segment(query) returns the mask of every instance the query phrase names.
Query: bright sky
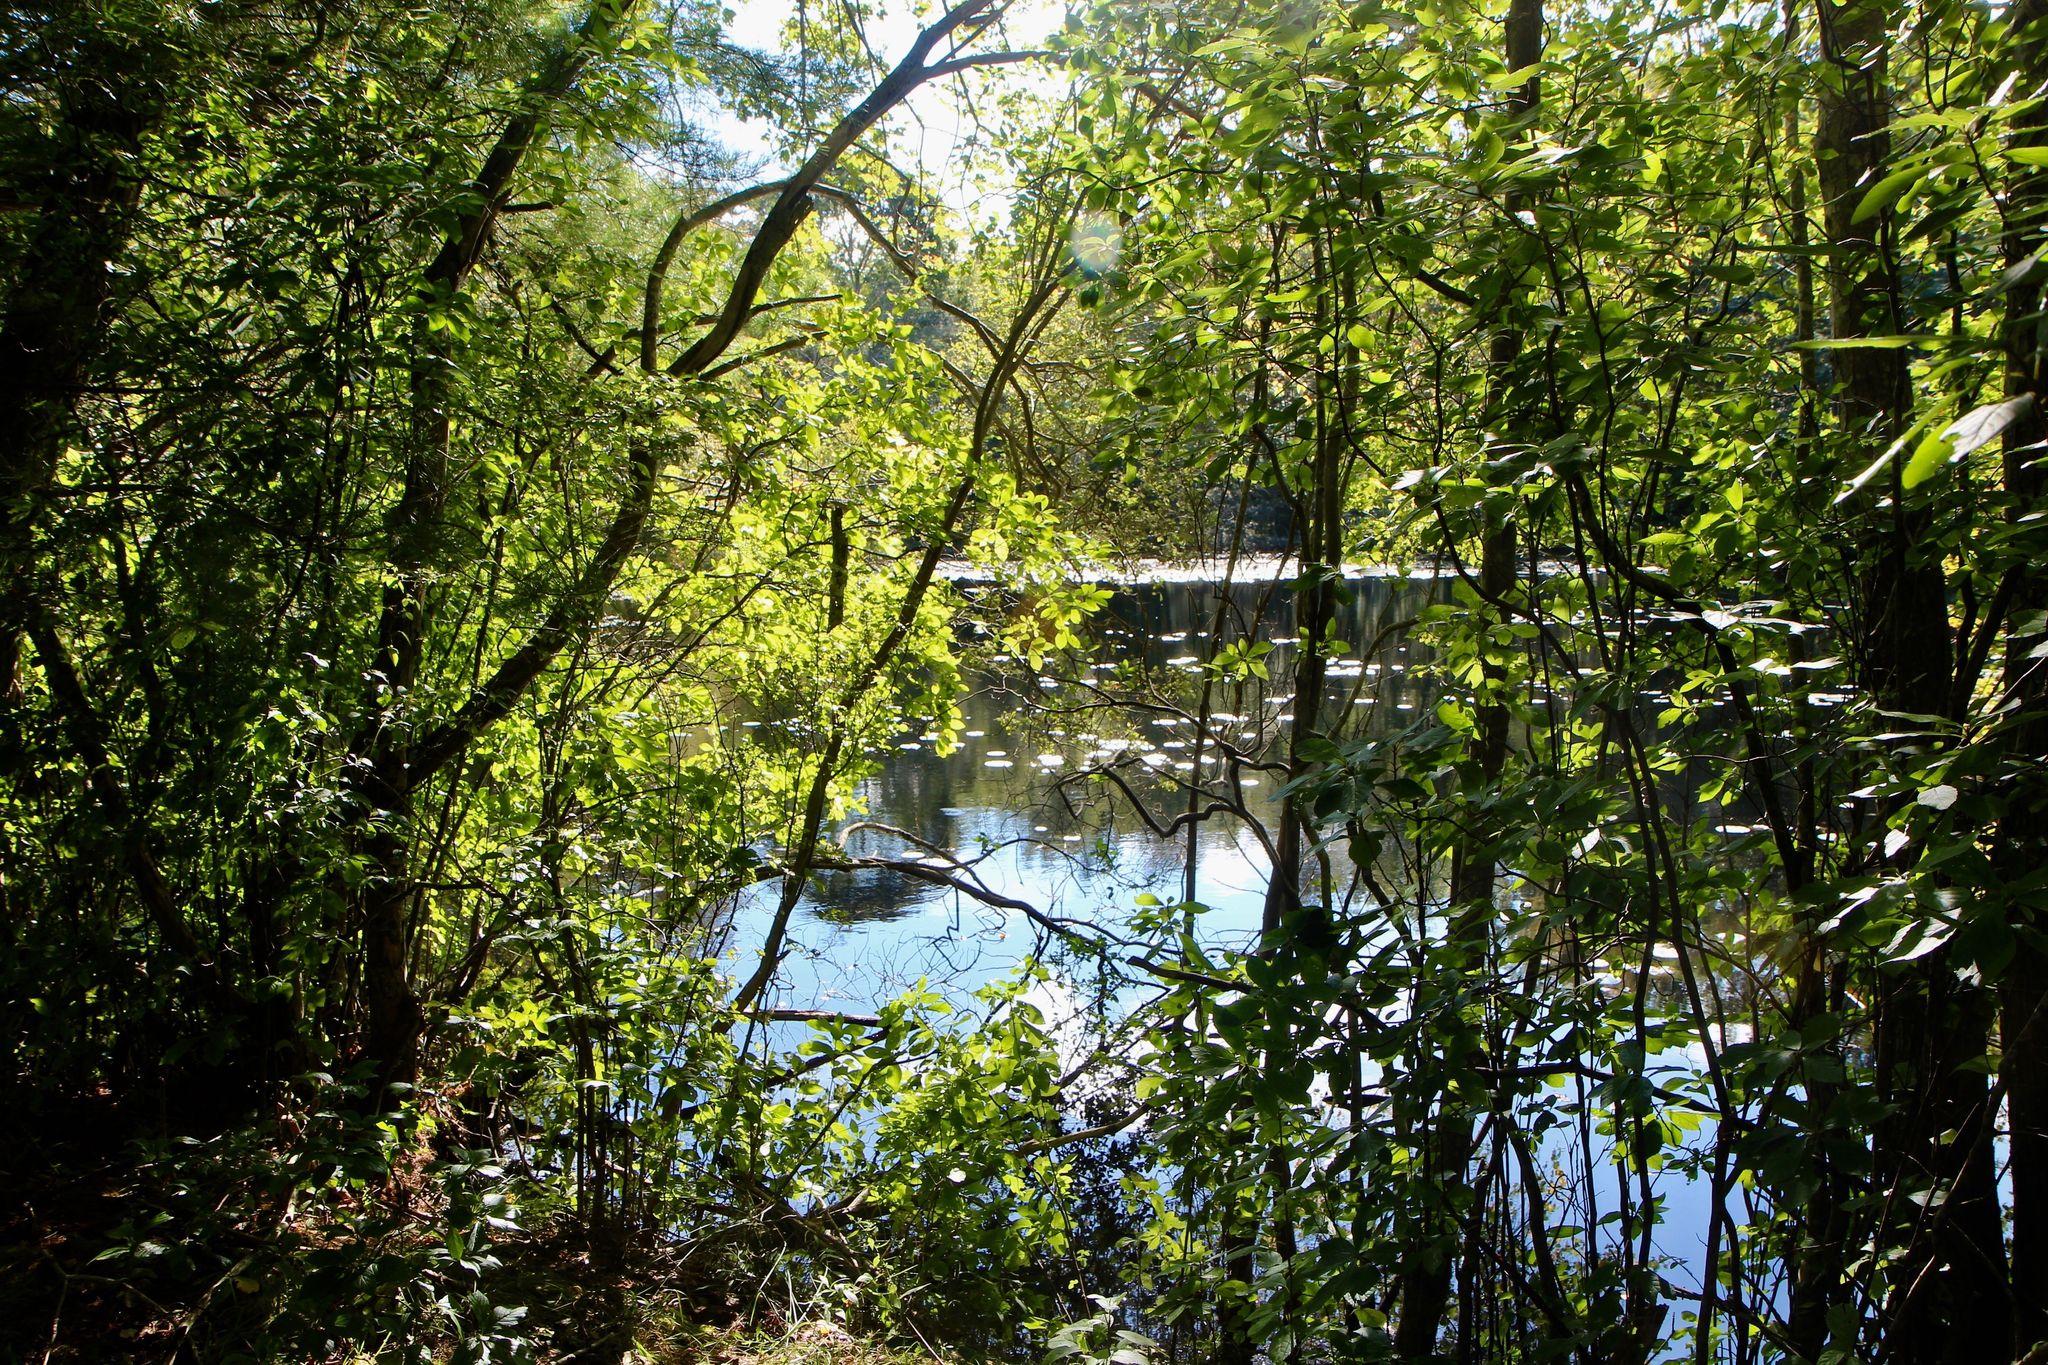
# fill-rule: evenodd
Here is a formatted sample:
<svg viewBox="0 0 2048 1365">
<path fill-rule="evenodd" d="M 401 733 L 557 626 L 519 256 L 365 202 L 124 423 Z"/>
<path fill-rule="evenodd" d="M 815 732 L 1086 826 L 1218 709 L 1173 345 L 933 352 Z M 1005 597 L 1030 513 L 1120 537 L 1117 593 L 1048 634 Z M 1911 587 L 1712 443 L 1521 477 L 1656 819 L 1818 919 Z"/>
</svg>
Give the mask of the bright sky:
<svg viewBox="0 0 2048 1365">
<path fill-rule="evenodd" d="M 961 145 L 970 129 L 970 116 L 961 99 L 962 78 L 920 86 L 885 125 L 896 137 L 905 170 L 921 174 L 935 197 L 972 220 L 984 221 L 1003 212 L 1008 202 L 1007 187 L 973 185 L 961 160 Z M 769 52 L 784 51 L 783 32 L 796 15 L 795 0 L 732 0 L 728 34 L 736 44 Z M 972 48 L 974 52 L 1038 47 L 1065 21 L 1065 7 L 1061 0 L 1016 0 L 1003 11 L 1007 45 L 991 33 Z M 942 10 L 919 0 L 883 0 L 883 12 L 866 23 L 869 47 L 888 65 L 900 60 L 923 25 Z M 742 120 L 723 108 L 707 119 L 711 131 L 731 150 L 760 158 L 770 169 L 780 164 L 773 152 L 770 126 L 761 120 Z M 971 75 L 965 79 L 985 87 L 991 80 L 1028 83 L 1046 90 L 1058 89 L 1057 76 L 1048 63 L 1001 67 L 992 74 Z"/>
</svg>

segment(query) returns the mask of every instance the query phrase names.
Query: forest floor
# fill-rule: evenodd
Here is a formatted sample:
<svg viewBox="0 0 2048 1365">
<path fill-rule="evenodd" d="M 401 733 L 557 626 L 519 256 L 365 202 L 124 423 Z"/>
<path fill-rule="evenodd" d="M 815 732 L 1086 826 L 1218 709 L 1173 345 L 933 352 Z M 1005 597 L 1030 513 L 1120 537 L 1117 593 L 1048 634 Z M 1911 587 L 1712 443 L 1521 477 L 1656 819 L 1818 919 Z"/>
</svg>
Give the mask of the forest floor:
<svg viewBox="0 0 2048 1365">
<path fill-rule="evenodd" d="M 302 1135 L 243 1128 L 211 1140 L 137 1141 L 135 1133 L 156 1126 L 103 1093 L 41 1108 L 32 1124 L 17 1110 L 0 1121 L 0 1365 L 288 1360 L 350 1365 L 387 1360 L 577 1362 L 581 1365 L 930 1365 L 945 1358 L 929 1350 L 905 1353 L 875 1344 L 827 1317 L 791 1319 L 671 1253 L 593 1254 L 595 1239 L 566 1221 L 499 1235 L 476 1272 L 448 1264 L 450 1160 L 422 1142 L 377 1178 L 346 1183 L 323 1161 L 320 1180 L 306 1180 Z"/>
</svg>

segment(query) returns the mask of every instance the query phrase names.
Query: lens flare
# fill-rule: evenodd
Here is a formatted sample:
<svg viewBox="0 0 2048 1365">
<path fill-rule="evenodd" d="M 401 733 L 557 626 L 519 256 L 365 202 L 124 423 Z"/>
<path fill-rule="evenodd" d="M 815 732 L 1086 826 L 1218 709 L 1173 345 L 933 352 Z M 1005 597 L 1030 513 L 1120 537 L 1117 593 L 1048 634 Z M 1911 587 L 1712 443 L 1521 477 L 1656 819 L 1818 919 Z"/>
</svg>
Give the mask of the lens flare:
<svg viewBox="0 0 2048 1365">
<path fill-rule="evenodd" d="M 1069 253 L 1076 268 L 1088 278 L 1099 278 L 1115 270 L 1121 259 L 1124 244 L 1122 229 L 1114 219 L 1101 215 L 1091 215 L 1077 220 L 1070 232 Z"/>
</svg>

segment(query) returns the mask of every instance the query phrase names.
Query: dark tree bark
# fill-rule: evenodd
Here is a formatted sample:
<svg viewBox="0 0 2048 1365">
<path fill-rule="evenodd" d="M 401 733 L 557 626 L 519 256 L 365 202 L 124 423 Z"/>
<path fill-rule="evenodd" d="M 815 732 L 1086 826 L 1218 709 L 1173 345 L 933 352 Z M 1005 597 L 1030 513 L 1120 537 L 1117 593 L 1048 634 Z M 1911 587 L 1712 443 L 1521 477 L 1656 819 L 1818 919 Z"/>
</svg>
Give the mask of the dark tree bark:
<svg viewBox="0 0 2048 1365">
<path fill-rule="evenodd" d="M 414 771 L 410 706 L 427 646 L 434 555 L 443 538 L 449 477 L 451 383 L 456 361 L 452 331 L 433 327 L 424 311 L 414 326 L 404 482 L 388 526 L 387 576 L 376 631 L 365 727 L 356 744 L 359 801 L 366 819 L 362 846 L 370 869 L 359 901 L 363 935 L 364 1051 L 378 1066 L 380 1087 L 415 1080 L 425 1013 L 407 973 L 416 890 L 412 868 L 412 794 L 425 776 Z M 427 309 L 453 306 L 461 296 L 536 137 L 633 3 L 599 0 L 576 31 L 523 86 L 517 105 L 467 189 L 470 208 L 450 227 L 420 280 Z"/>
<path fill-rule="evenodd" d="M 1795 1223 L 1789 1254 L 1791 1270 L 1787 1318 L 1787 1342 L 1800 1360 L 1816 1360 L 1825 1347 L 1829 1309 L 1841 1300 L 1848 1213 L 1844 1203 L 1845 1181 L 1831 1123 L 1838 1099 L 1839 1046 L 1822 1050 L 1818 1061 L 1832 1066 L 1832 1074 L 1807 1074 L 1802 1078 L 1808 1128 L 1818 1139 L 1813 1147 L 1814 1189 Z M 1817 316 L 1808 197 L 1808 169 L 1804 159 L 1801 107 L 1806 92 L 1803 80 L 1794 84 L 1785 120 L 1787 232 L 1795 281 L 1794 343 L 1805 344 L 1817 338 Z M 1807 915 L 1791 1015 L 1796 1027 L 1840 1007 L 1835 995 L 1841 981 L 1835 957 L 1816 930 L 1820 915 Z M 1808 348 L 1800 352 L 1799 443 L 1796 456 L 1804 466 L 1815 462 L 1821 398 L 1818 355 Z M 1813 776 L 1810 763 L 1802 770 L 1798 856 L 1786 861 L 1786 890 L 1795 897 L 1813 877 L 1816 838 Z M 1803 51 L 1800 0 L 1783 0 L 1783 21 L 1787 51 Z"/>
<path fill-rule="evenodd" d="M 1874 1027 L 1878 1098 L 1888 1109 L 1875 1134 L 1874 1161 L 1881 1211 L 1876 1236 L 1902 1253 L 1887 1290 L 1885 1335 L 1889 1359 L 1902 1362 L 2010 1359 L 2010 1313 L 1987 1080 L 1980 1071 L 1961 1068 L 1986 1050 L 1991 1012 L 1987 992 L 1958 982 L 1943 950 L 1877 982 Z M 1821 1 L 1816 149 L 1828 247 L 1827 268 L 1832 336 L 1838 340 L 1901 334 L 1909 328 L 1886 213 L 1855 221 L 1862 196 L 1889 159 L 1888 12 L 1884 0 Z M 1922 716 L 1949 714 L 1955 660 L 1945 577 L 1924 505 L 1910 498 L 1894 461 L 1888 492 L 1864 517 L 1858 560 L 1857 656 L 1862 683 L 1882 708 Z M 1883 449 L 1908 429 L 1913 401 L 1907 353 L 1898 348 L 1842 347 L 1833 350 L 1837 426 L 1850 443 Z"/>
<path fill-rule="evenodd" d="M 2011 1213 L 2011 1274 L 2015 1345 L 2023 1353 L 2048 1339 L 2048 1020 L 2042 1017 L 2048 994 L 2048 953 L 2042 946 L 2048 920 L 2016 896 L 2013 903 L 2016 951 L 2000 983 L 2002 1062 L 2010 1129 Z M 2034 400 L 2003 436 L 2003 473 L 2012 525 L 2042 510 L 2048 486 L 2041 464 L 2048 435 L 2048 325 L 2044 325 L 2041 268 L 2025 266 L 2048 242 L 2048 171 L 2014 163 L 2004 210 L 2003 256 L 2008 269 L 2021 272 L 2006 294 L 2002 333 L 2005 397 Z M 2003 881 L 2013 882 L 2048 863 L 2048 789 L 2039 766 L 2048 752 L 2048 668 L 2028 655 L 2041 637 L 2010 630 L 2002 679 L 2008 698 L 2017 705 L 2005 738 L 2012 776 L 1998 829 L 1996 865 Z M 2008 11 L 2007 43 L 2023 89 L 2036 89 L 2048 74 L 2048 4 L 2027 0 Z M 2037 560 L 2023 556 L 2007 570 L 2014 585 L 2007 621 L 2019 624 L 2048 606 L 2048 585 Z M 2014 136 L 2017 144 L 2048 147 L 2048 122 L 2038 112 Z"/>
</svg>

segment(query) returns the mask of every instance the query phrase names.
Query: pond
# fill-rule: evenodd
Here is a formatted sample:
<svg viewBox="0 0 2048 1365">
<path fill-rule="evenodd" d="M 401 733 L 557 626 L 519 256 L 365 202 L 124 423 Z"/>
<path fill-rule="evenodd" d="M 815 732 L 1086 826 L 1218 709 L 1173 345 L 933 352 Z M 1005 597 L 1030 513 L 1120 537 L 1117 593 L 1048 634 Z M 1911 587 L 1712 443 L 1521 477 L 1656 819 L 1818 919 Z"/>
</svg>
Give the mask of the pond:
<svg viewBox="0 0 2048 1365">
<path fill-rule="evenodd" d="M 860 789 L 861 811 L 840 826 L 853 855 L 916 859 L 924 853 L 896 829 L 968 864 L 988 890 L 1062 917 L 1113 929 L 1144 895 L 1180 903 L 1191 858 L 1205 941 L 1243 947 L 1256 940 L 1271 861 L 1260 835 L 1277 824 L 1280 756 L 1293 723 L 1292 667 L 1298 631 L 1290 582 L 1277 560 L 1249 564 L 1228 586 L 1168 569 L 1120 583 L 1095 623 L 1093 657 L 1064 669 L 1051 658 L 1037 675 L 999 654 L 962 705 L 966 732 L 955 750 L 942 754 L 929 733 L 901 735 Z M 1029 918 L 895 870 L 865 869 L 817 874 L 799 907 L 778 1005 L 863 1012 L 917 980 L 968 992 L 1017 965 L 1039 941 Z M 1423 646 L 1390 639 L 1373 658 L 1345 652 L 1331 665 L 1326 731 L 1381 734 L 1409 723 L 1428 692 L 1414 668 Z M 1334 634 L 1356 652 L 1450 593 L 1436 574 L 1363 569 L 1347 576 Z M 1206 727 L 1200 701 L 1212 641 L 1248 637 L 1272 643 L 1267 678 L 1210 686 Z M 756 887 L 733 916 L 729 941 L 736 973 L 749 972 L 779 888 Z M 1185 812 L 1199 771 L 1202 787 L 1240 804 L 1253 821 L 1220 814 L 1166 838 L 1133 809 L 1139 798 L 1162 827 Z"/>
</svg>

